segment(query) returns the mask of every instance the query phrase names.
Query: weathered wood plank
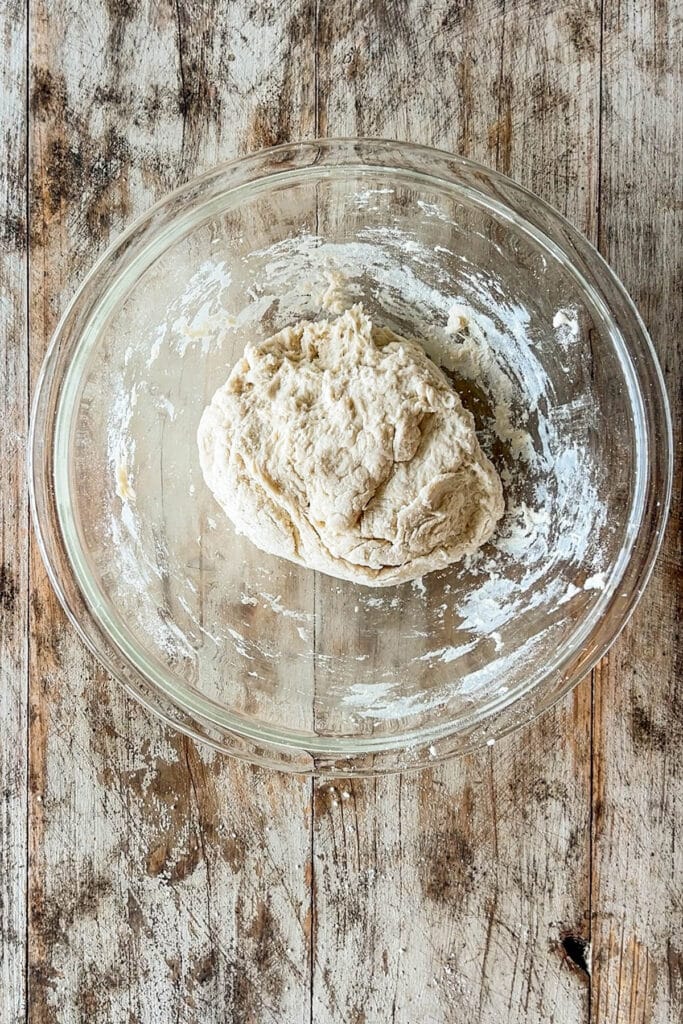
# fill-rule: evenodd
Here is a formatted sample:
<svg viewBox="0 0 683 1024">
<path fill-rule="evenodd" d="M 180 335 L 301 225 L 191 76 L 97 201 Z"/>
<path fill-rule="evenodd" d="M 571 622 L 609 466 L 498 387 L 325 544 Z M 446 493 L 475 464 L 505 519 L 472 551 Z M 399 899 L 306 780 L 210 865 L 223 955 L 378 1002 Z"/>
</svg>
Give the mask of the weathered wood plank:
<svg viewBox="0 0 683 1024">
<path fill-rule="evenodd" d="M 211 753 L 162 728 L 100 671 L 63 619 L 34 547 L 31 611 L 30 1019 L 35 1022 L 214 1022 L 309 1021 L 310 783 L 250 768 Z M 76 0 L 57 5 L 38 0 L 31 7 L 31 371 L 34 379 L 57 316 L 85 272 L 116 232 L 167 190 L 222 158 L 278 140 L 284 132 L 312 132 L 313 18 L 308 4 L 293 4 L 281 16 L 249 5 L 96 2 L 85 7 Z"/>
<path fill-rule="evenodd" d="M 25 465 L 25 447 L 27 430 L 26 205 L 26 6 L 22 0 L 0 8 L 0 38 L 4 56 L 0 70 L 0 121 L 3 133 L 0 167 L 0 613 L 0 1024 L 15 1024 L 25 1016 L 26 923 L 27 641 L 28 517 Z"/>
<path fill-rule="evenodd" d="M 683 10 L 674 0 L 654 5 L 636 1 L 604 4 L 602 187 L 600 248 L 632 295 L 652 335 L 667 382 L 677 436 L 676 475 L 672 513 L 655 574 L 631 623 L 596 673 L 595 696 L 592 1020 L 662 1024 L 683 1019 L 683 847 L 679 836 L 683 811 L 683 644 L 681 636 L 681 490 L 683 479 L 680 439 L 683 408 L 681 401 L 680 326 L 683 321 L 683 193 L 681 188 L 683 49 Z"/>
<path fill-rule="evenodd" d="M 674 826 L 680 815 L 680 645 L 672 601 L 680 559 L 674 518 L 653 585 L 637 617 L 595 679 L 593 916 L 589 923 L 589 774 L 590 690 L 585 684 L 545 719 L 487 753 L 417 776 L 315 788 L 315 1021 L 587 1021 L 590 995 L 580 968 L 583 939 L 593 938 L 592 1020 L 675 1021 L 682 1013 L 680 853 Z M 315 132 L 396 135 L 459 150 L 510 173 L 562 208 L 592 238 L 597 230 L 598 72 L 600 29 L 595 4 L 552 5 L 541 12 L 520 5 L 378 4 L 296 5 L 287 14 L 201 4 L 91 4 L 86 18 L 76 1 L 55 11 L 42 0 L 32 6 L 32 375 L 67 296 L 110 236 L 177 181 L 235 152 Z M 226 762 L 165 731 L 119 693 L 67 629 L 33 550 L 31 736 L 31 1020 L 308 1021 L 309 786 Z M 675 324 L 680 320 L 680 189 L 676 190 L 681 39 L 677 7 L 605 7 L 602 249 L 624 277 L 654 334 L 676 394 Z M 0 1021 L 22 1019 L 21 786 L 21 725 L 12 720 L 21 704 L 25 578 L 21 555 L 23 514 L 2 519 L 20 599 L 0 626 L 0 646 L 15 660 L 0 693 L 0 771 L 12 782 L 0 825 L 14 923 L 2 916 L 1 996 Z M 25 405 L 14 333 L 8 353 L 23 445 Z M 21 332 L 21 264 L 8 260 L 0 273 L 13 276 L 13 330 Z M 1 431 L 12 475 L 21 496 L 21 453 Z M 321 84 L 319 109 L 313 103 L 314 66 Z"/>
<path fill-rule="evenodd" d="M 349 784 L 338 781 L 317 786 L 314 825 L 314 1020 L 364 1024 L 390 1020 L 397 1022 L 588 1021 L 588 977 L 566 953 L 580 960 L 589 917 L 590 681 L 543 719 L 485 753 L 415 776 Z M 319 31 L 319 125 L 328 134 L 373 134 L 405 138 L 460 151 L 509 173 L 560 208 L 584 231 L 595 236 L 598 154 L 600 20 L 597 4 L 525 6 L 375 3 L 371 8 L 352 1 L 321 8 Z"/>
</svg>

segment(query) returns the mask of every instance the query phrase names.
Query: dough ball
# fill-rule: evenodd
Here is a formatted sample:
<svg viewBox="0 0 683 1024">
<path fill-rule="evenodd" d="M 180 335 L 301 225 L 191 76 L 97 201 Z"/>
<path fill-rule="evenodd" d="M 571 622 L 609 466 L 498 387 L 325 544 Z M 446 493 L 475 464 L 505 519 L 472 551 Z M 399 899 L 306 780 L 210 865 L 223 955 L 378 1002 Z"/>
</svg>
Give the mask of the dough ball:
<svg viewBox="0 0 683 1024">
<path fill-rule="evenodd" d="M 371 586 L 387 586 L 417 578 L 472 553 L 490 538 L 505 507 L 500 479 L 478 444 L 473 421 L 446 377 L 418 344 L 373 324 L 358 304 L 331 322 L 300 323 L 248 348 L 204 412 L 198 430 L 199 459 L 206 483 L 236 528 L 262 550 L 333 576 Z"/>
</svg>

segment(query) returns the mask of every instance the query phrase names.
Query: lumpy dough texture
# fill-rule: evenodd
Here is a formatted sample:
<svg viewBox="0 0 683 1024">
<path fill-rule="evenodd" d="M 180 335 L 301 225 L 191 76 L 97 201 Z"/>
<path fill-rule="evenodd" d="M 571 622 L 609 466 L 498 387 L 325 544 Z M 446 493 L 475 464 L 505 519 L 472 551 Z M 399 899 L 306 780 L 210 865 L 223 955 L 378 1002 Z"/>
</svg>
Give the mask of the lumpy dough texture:
<svg viewBox="0 0 683 1024">
<path fill-rule="evenodd" d="M 372 323 L 359 304 L 331 322 L 300 323 L 248 347 L 203 414 L 197 434 L 201 467 L 207 484 L 237 530 L 263 550 L 336 577 L 375 587 L 397 584 L 449 565 L 487 542 L 505 508 L 500 479 L 478 444 L 473 419 L 444 375 L 418 344 Z"/>
</svg>

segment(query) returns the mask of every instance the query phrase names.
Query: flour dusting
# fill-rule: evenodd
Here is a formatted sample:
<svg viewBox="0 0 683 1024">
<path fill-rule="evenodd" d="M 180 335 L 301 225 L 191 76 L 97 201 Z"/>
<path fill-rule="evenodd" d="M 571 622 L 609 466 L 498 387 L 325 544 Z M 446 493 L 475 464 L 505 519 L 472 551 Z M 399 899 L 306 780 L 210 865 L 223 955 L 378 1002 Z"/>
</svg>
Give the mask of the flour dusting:
<svg viewBox="0 0 683 1024">
<path fill-rule="evenodd" d="M 545 325 L 531 306 L 508 295 L 493 274 L 462 258 L 455 273 L 456 245 L 424 242 L 389 221 L 380 227 L 369 217 L 351 241 L 335 242 L 307 232 L 234 257 L 224 255 L 198 260 L 169 303 L 164 318 L 126 339 L 124 367 L 110 382 L 107 448 L 112 490 L 106 518 L 107 539 L 117 558 L 115 586 L 150 645 L 192 679 L 206 672 L 217 689 L 233 676 L 254 687 L 267 687 L 284 659 L 312 665 L 317 685 L 349 723 L 423 722 L 425 715 L 469 701 L 513 698 L 516 686 L 561 647 L 589 608 L 608 599 L 612 581 L 603 541 L 609 526 L 598 472 L 585 438 L 599 427 L 588 383 L 559 400 L 547 370 L 548 358 L 580 366 L 582 326 L 570 296 Z M 503 479 L 506 509 L 492 542 L 459 564 L 379 595 L 294 570 L 287 575 L 272 560 L 260 564 L 219 518 L 182 445 L 191 445 L 205 399 L 224 379 L 245 343 L 301 320 L 336 314 L 361 300 L 376 322 L 417 341 L 450 378 L 474 416 L 481 445 Z M 367 188 L 351 198 L 359 212 L 385 208 L 396 190 Z M 437 226 L 452 224 L 452 215 L 438 203 L 418 200 L 421 216 Z M 161 513 L 160 482 L 167 488 Z"/>
</svg>

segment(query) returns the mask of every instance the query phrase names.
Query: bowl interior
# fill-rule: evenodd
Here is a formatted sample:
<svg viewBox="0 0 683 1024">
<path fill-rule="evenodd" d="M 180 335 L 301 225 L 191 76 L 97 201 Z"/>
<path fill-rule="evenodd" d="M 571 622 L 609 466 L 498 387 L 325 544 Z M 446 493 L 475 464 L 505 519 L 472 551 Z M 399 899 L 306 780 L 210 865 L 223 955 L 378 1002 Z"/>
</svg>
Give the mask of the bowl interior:
<svg viewBox="0 0 683 1024">
<path fill-rule="evenodd" d="M 311 166 L 225 192 L 154 238 L 101 296 L 79 340 L 60 394 L 55 437 L 55 494 L 66 550 L 91 612 L 128 661 L 181 707 L 201 696 L 205 718 L 267 733 L 278 742 L 326 749 L 328 739 L 356 749 L 456 730 L 459 722 L 486 715 L 554 676 L 580 647 L 618 583 L 640 521 L 645 447 L 638 394 L 623 339 L 598 296 L 550 238 L 471 185 L 445 184 L 408 168 Z M 377 321 L 418 340 L 450 375 L 476 419 L 482 446 L 502 474 L 507 510 L 496 536 L 476 557 L 412 584 L 376 590 L 339 581 L 264 554 L 235 533 L 203 482 L 194 438 L 202 411 L 250 339 L 265 337 L 298 320 L 326 316 L 333 301 L 362 303 Z"/>
</svg>

